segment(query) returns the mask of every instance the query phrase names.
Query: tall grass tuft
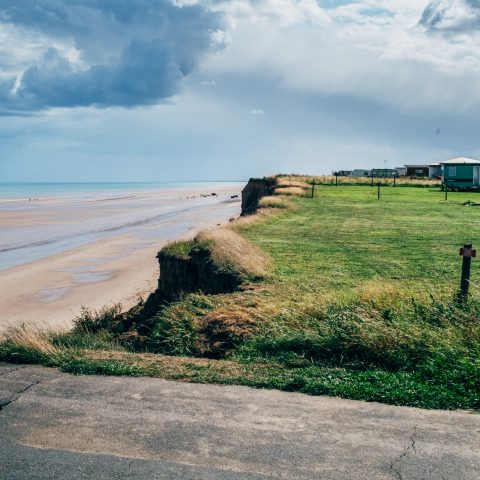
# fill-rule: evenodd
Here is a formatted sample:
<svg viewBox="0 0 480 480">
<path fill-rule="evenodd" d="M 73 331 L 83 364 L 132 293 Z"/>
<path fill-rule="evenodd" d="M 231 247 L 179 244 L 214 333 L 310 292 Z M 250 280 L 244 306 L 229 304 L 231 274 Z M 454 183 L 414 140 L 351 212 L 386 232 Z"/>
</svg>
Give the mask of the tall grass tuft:
<svg viewBox="0 0 480 480">
<path fill-rule="evenodd" d="M 304 196 L 305 194 L 306 188 L 301 187 L 297 186 L 292 186 L 290 187 L 279 187 L 275 188 L 274 193 L 276 195 L 298 196 Z"/>
<path fill-rule="evenodd" d="M 42 330 L 37 326 L 29 324 L 23 324 L 17 327 L 10 327 L 2 336 L 0 347 L 0 352 L 3 359 L 10 361 L 35 362 L 50 362 L 54 363 L 60 360 L 64 354 L 65 349 L 59 346 L 54 345 L 51 338 L 51 333 L 47 330 Z"/>
<path fill-rule="evenodd" d="M 223 227 L 204 231 L 199 233 L 195 239 L 195 243 L 207 245 L 210 251 L 212 259 L 216 266 L 224 270 L 239 274 L 246 279 L 263 278 L 269 275 L 271 264 L 271 259 L 262 251 L 232 229 L 227 227 Z"/>
<path fill-rule="evenodd" d="M 290 208 L 291 204 L 288 199 L 281 196 L 267 196 L 262 198 L 259 202 L 259 207 L 262 209 L 268 208 L 266 209 L 285 209 Z"/>
<path fill-rule="evenodd" d="M 116 304 L 112 306 L 104 306 L 99 310 L 93 311 L 83 306 L 79 315 L 74 320 L 74 327 L 73 331 L 77 333 L 81 332 L 96 333 L 105 329 L 113 330 L 115 324 L 121 320 L 122 308 L 122 304 Z"/>
<path fill-rule="evenodd" d="M 310 187 L 306 181 L 296 180 L 291 180 L 290 177 L 280 177 L 276 178 L 276 185 L 279 187 L 298 187 L 304 189 L 310 188 Z"/>
</svg>

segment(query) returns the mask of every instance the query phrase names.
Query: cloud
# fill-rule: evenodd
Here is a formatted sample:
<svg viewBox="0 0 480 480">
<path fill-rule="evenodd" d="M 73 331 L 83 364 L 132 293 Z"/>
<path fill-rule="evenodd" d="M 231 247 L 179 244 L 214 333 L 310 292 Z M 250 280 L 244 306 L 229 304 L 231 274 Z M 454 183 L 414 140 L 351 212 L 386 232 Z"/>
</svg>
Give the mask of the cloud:
<svg viewBox="0 0 480 480">
<path fill-rule="evenodd" d="M 226 48 L 215 55 L 209 55 L 202 65 L 203 76 L 215 78 L 222 85 L 234 78 L 240 78 L 245 84 L 261 82 L 276 90 L 312 98 L 332 98 L 355 99 L 371 105 L 378 105 L 402 112 L 424 112 L 478 111 L 480 104 L 480 93 L 477 86 L 480 81 L 480 43 L 471 36 L 463 36 L 454 40 L 445 35 L 431 35 L 420 22 L 428 1 L 408 0 L 321 1 L 307 0 L 218 1 L 215 8 L 223 12 L 227 18 L 229 41 Z"/>
<path fill-rule="evenodd" d="M 250 113 L 253 115 L 264 115 L 267 113 L 264 110 L 260 109 L 251 109 Z"/>
<path fill-rule="evenodd" d="M 480 0 L 434 0 L 428 4 L 423 12 L 419 23 L 430 31 L 457 33 L 464 33 L 474 31 L 480 29 Z"/>
<path fill-rule="evenodd" d="M 33 111 L 57 107 L 95 106 L 99 107 L 148 105 L 158 103 L 178 92 L 181 79 L 193 70 L 203 55 L 219 46 L 222 25 L 222 14 L 209 11 L 194 2 L 171 2 L 166 0 L 40 0 L 33 2 L 29 0 L 0 0 L 0 109 L 4 111 Z M 29 40 L 24 49 L 19 47 L 24 39 Z"/>
</svg>

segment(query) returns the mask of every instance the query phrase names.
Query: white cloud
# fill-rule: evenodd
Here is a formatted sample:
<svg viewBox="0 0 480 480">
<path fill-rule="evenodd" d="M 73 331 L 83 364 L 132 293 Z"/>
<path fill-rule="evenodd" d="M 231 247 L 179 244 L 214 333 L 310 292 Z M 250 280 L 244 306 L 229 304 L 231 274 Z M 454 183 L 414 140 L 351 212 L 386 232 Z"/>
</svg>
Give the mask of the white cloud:
<svg viewBox="0 0 480 480">
<path fill-rule="evenodd" d="M 217 3 L 215 8 L 224 12 L 228 20 L 230 41 L 226 49 L 209 57 L 203 68 L 211 75 L 230 75 L 261 78 L 289 91 L 313 95 L 348 95 L 407 111 L 426 109 L 446 112 L 452 109 L 471 110 L 480 107 L 480 44 L 477 37 L 467 36 L 452 41 L 448 38 L 431 35 L 418 23 L 429 1 L 389 1 L 369 0 L 347 4 L 334 8 L 322 8 L 321 4 L 311 0 L 265 0 L 252 2 L 235 0 Z"/>
<path fill-rule="evenodd" d="M 251 109 L 250 112 L 252 115 L 264 115 L 267 113 L 264 110 L 260 109 Z"/>
</svg>

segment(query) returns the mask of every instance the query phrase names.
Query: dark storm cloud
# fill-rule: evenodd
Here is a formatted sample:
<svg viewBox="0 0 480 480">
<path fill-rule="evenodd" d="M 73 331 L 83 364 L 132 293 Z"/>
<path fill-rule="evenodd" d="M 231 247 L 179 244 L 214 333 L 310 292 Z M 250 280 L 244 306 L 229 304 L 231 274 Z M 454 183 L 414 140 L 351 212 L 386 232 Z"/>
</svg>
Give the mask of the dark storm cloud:
<svg viewBox="0 0 480 480">
<path fill-rule="evenodd" d="M 178 90 L 181 78 L 190 73 L 201 56 L 212 48 L 212 32 L 222 28 L 222 17 L 196 5 L 179 7 L 166 0 L 0 0 L 0 24 L 20 29 L 24 35 L 40 36 L 49 48 L 44 49 L 42 56 L 24 66 L 21 72 L 0 79 L 0 105 L 3 110 L 39 110 L 51 107 L 100 106 L 130 106 L 154 104 L 175 94 Z M 68 46 L 75 48 L 77 59 L 68 58 L 65 52 Z"/>
<path fill-rule="evenodd" d="M 480 29 L 480 0 L 434 0 L 427 5 L 423 12 L 419 23 L 429 31 L 433 32 L 456 33 L 467 33 Z"/>
</svg>

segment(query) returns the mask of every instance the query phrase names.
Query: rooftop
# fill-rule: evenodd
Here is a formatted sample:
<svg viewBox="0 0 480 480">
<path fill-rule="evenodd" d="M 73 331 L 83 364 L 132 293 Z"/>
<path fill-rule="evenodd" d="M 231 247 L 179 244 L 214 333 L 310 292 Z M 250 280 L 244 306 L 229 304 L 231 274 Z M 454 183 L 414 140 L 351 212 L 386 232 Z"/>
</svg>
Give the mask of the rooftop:
<svg viewBox="0 0 480 480">
<path fill-rule="evenodd" d="M 480 161 L 478 160 L 473 159 L 465 157 L 457 157 L 459 158 L 455 158 L 448 160 L 440 162 L 442 164 L 479 164 L 480 166 Z"/>
</svg>

